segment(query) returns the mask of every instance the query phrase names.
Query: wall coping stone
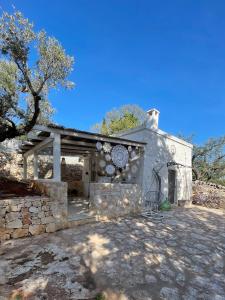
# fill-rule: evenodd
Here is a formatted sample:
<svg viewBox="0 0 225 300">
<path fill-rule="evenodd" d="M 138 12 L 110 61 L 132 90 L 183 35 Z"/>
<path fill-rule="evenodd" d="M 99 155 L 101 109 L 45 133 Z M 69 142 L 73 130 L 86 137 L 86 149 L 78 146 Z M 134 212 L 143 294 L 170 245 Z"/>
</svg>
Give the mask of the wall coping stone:
<svg viewBox="0 0 225 300">
<path fill-rule="evenodd" d="M 213 187 L 217 189 L 220 189 L 225 190 L 225 186 L 220 185 L 215 183 L 202 181 L 198 180 L 194 181 L 193 180 L 193 185 L 203 185 L 209 187 Z"/>
</svg>

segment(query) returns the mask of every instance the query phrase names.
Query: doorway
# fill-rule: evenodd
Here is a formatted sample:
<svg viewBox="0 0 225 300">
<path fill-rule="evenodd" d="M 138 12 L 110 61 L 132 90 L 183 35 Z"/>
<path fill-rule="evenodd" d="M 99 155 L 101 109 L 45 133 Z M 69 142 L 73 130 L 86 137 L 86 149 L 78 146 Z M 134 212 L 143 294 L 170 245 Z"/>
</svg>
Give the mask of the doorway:
<svg viewBox="0 0 225 300">
<path fill-rule="evenodd" d="M 89 167 L 89 156 L 79 155 L 73 155 L 68 156 L 64 155 L 61 162 L 61 175 L 62 181 L 67 182 L 68 186 L 68 216 L 69 220 L 78 220 L 84 218 L 86 218 L 89 213 L 89 185 L 90 179 L 89 172 L 90 174 Z"/>
<path fill-rule="evenodd" d="M 176 171 L 172 169 L 169 169 L 168 172 L 168 199 L 171 204 L 174 204 L 175 203 L 176 191 Z"/>
</svg>

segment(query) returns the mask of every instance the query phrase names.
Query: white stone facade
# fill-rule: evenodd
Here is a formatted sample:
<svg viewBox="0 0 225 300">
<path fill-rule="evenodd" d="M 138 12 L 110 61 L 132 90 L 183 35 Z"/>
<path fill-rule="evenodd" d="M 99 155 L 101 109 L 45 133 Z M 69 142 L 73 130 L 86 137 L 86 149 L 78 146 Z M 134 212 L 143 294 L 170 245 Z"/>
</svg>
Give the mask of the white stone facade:
<svg viewBox="0 0 225 300">
<path fill-rule="evenodd" d="M 142 178 L 140 180 L 144 196 L 149 191 L 159 191 L 158 182 L 153 169 L 155 169 L 161 178 L 161 192 L 164 199 L 168 198 L 169 185 L 168 182 L 168 170 L 171 169 L 175 170 L 175 204 L 183 205 L 191 201 L 192 189 L 192 145 L 174 136 L 168 134 L 156 128 L 155 129 L 155 124 L 159 124 L 157 120 L 152 123 L 150 118 L 149 122 L 139 127 L 118 134 L 117 136 L 140 142 L 146 142 L 145 151 L 143 162 Z M 150 125 L 154 122 L 154 126 Z"/>
<path fill-rule="evenodd" d="M 129 214 L 135 214 L 140 212 L 142 207 L 142 203 L 141 190 L 138 184 L 104 183 L 90 183 L 90 204 L 92 209 L 100 216 L 114 217 L 123 216 Z"/>
</svg>

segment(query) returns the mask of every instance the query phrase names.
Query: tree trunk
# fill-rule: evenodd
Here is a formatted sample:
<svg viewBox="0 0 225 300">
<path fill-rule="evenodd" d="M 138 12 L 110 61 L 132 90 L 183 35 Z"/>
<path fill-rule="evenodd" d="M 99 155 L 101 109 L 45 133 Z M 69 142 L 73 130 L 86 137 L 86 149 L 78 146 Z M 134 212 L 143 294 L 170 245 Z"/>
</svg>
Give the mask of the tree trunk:
<svg viewBox="0 0 225 300">
<path fill-rule="evenodd" d="M 197 170 L 194 168 L 192 168 L 192 171 L 195 176 L 195 180 L 198 180 L 199 178 L 199 176 Z"/>
<path fill-rule="evenodd" d="M 41 99 L 41 97 L 35 93 L 33 96 L 34 104 L 34 112 L 32 118 L 25 122 L 24 126 L 20 124 L 16 126 L 14 122 L 10 120 L 8 120 L 8 123 L 0 124 L 0 142 L 2 142 L 6 140 L 7 139 L 12 139 L 16 137 L 21 136 L 26 134 L 33 128 L 37 121 L 40 111 L 39 103 Z"/>
</svg>

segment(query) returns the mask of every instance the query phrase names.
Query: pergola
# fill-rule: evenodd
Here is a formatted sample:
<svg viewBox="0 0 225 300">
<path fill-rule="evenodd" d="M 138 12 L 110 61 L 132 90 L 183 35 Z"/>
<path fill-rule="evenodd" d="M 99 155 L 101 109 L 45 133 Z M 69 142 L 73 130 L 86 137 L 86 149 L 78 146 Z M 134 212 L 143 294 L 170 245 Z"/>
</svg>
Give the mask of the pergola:
<svg viewBox="0 0 225 300">
<path fill-rule="evenodd" d="M 93 154 L 93 156 L 96 151 L 96 144 L 98 141 L 103 142 L 108 142 L 112 144 L 112 145 L 121 144 L 119 145 L 138 147 L 143 149 L 146 143 L 126 139 L 83 131 L 77 130 L 78 129 L 65 128 L 61 126 L 49 125 L 50 126 L 36 125 L 28 136 L 28 140 L 21 145 L 20 150 L 23 155 L 24 179 L 27 179 L 27 159 L 31 154 L 34 158 L 33 162 L 34 166 L 34 179 L 37 180 L 38 178 L 38 152 L 46 148 L 52 147 L 53 151 L 52 153 L 53 157 L 53 178 L 47 180 L 57 181 L 61 181 L 61 156 L 85 156 Z"/>
</svg>

